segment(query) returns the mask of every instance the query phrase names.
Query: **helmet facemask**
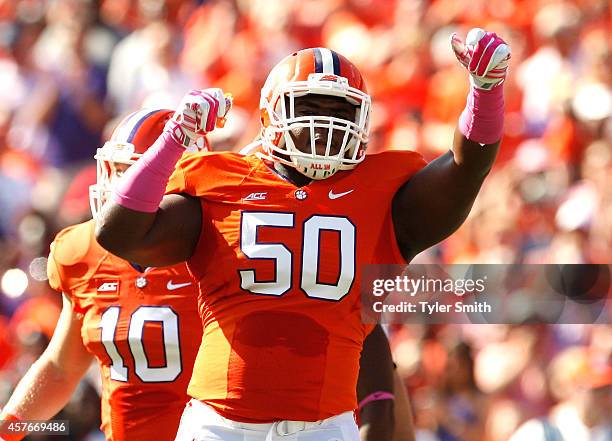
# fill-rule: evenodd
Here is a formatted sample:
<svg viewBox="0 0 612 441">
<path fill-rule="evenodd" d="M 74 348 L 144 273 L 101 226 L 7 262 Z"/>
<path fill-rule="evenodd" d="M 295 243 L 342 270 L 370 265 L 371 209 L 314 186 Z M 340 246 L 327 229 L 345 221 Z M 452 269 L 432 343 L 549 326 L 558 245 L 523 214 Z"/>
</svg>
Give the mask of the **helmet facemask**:
<svg viewBox="0 0 612 441">
<path fill-rule="evenodd" d="M 308 80 L 287 82 L 271 91 L 264 86 L 260 108 L 269 116 L 269 124 L 262 129 L 262 144 L 266 153 L 264 156 L 294 168 L 306 176 L 315 180 L 328 178 L 340 170 L 351 170 L 364 159 L 368 140 L 369 118 L 371 103 L 369 95 L 359 89 L 349 86 L 347 78 L 335 75 L 322 73 L 313 73 L 308 76 Z M 320 115 L 296 116 L 295 109 L 296 100 L 307 95 L 322 95 L 342 98 L 355 107 L 354 120 Z M 297 148 L 292 134 L 306 129 L 309 133 L 310 146 L 304 151 Z M 326 133 L 325 152 L 318 151 L 315 133 Z M 331 145 L 335 140 L 340 140 L 340 145 Z"/>
</svg>

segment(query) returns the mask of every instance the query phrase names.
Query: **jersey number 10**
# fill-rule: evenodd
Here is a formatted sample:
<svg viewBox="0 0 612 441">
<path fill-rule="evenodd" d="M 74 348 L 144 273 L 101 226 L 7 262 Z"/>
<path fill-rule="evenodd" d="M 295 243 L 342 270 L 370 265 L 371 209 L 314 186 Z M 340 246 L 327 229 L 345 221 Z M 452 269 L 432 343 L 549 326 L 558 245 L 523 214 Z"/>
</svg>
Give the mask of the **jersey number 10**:
<svg viewBox="0 0 612 441">
<path fill-rule="evenodd" d="M 128 345 L 134 361 L 134 372 L 141 381 L 150 383 L 155 382 L 170 382 L 175 380 L 180 374 L 182 370 L 178 326 L 178 316 L 172 309 L 166 306 L 140 306 L 131 314 L 128 330 Z M 128 369 L 115 343 L 115 337 L 121 308 L 117 306 L 111 306 L 102 314 L 99 326 L 102 330 L 101 340 L 112 362 L 110 366 L 110 375 L 111 379 L 124 382 L 128 381 Z M 161 343 L 157 341 L 152 343 L 164 345 L 165 367 L 150 367 L 147 359 L 143 342 L 143 330 L 146 322 L 157 322 L 162 324 L 163 336 Z"/>
</svg>

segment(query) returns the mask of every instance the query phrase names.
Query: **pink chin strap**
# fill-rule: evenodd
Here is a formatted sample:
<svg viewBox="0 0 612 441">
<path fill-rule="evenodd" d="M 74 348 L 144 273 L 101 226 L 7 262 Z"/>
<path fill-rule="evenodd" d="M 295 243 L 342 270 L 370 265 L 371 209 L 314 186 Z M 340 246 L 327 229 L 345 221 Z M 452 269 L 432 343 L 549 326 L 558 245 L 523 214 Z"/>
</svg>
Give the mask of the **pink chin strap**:
<svg viewBox="0 0 612 441">
<path fill-rule="evenodd" d="M 176 164 L 185 151 L 184 147 L 173 138 L 170 132 L 163 132 L 155 142 L 142 156 L 136 163 L 129 167 L 112 193 L 112 200 L 123 207 L 137 211 L 150 213 L 156 212 L 163 197 L 169 179 L 175 168 Z"/>
<path fill-rule="evenodd" d="M 486 90 L 478 89 L 472 86 L 468 96 L 466 106 L 461 115 L 458 122 L 459 129 L 464 136 L 473 141 L 483 144 L 492 144 L 500 140 L 503 132 L 504 112 L 504 101 L 503 86 L 499 85 L 490 90 Z"/>
</svg>

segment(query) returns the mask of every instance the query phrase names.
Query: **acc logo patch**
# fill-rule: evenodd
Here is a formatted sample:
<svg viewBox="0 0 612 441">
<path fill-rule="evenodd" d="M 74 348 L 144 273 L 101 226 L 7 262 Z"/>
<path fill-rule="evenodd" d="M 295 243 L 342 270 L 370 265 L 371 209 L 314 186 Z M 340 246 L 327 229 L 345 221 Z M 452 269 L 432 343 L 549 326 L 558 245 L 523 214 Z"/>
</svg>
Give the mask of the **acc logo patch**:
<svg viewBox="0 0 612 441">
<path fill-rule="evenodd" d="M 104 293 L 117 293 L 119 290 L 119 281 L 117 280 L 102 280 L 98 282 L 97 292 Z"/>
<path fill-rule="evenodd" d="M 245 201 L 260 200 L 265 200 L 267 197 L 267 192 L 255 192 L 248 195 L 248 196 L 244 198 Z"/>
</svg>

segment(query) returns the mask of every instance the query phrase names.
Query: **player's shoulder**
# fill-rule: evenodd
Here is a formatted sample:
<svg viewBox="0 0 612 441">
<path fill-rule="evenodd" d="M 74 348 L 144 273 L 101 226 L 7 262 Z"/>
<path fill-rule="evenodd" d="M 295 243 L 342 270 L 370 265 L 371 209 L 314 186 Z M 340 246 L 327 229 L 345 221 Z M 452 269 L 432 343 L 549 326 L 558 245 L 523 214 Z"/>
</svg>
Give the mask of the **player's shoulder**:
<svg viewBox="0 0 612 441">
<path fill-rule="evenodd" d="M 93 253 L 98 255 L 105 252 L 97 243 L 94 236 L 95 222 L 93 219 L 85 222 L 67 227 L 60 231 L 56 236 L 50 248 L 50 254 L 57 264 L 65 266 L 70 266 L 87 259 Z"/>
<path fill-rule="evenodd" d="M 254 166 L 252 155 L 245 156 L 234 152 L 199 152 L 193 154 L 185 155 L 181 160 L 166 189 L 167 193 L 185 193 L 193 196 L 206 197 L 216 193 L 222 193 L 229 187 L 234 187 L 244 180 Z"/>
<path fill-rule="evenodd" d="M 362 175 L 367 175 L 378 180 L 384 180 L 407 179 L 426 165 L 427 163 L 421 154 L 417 152 L 409 150 L 387 150 L 367 155 L 366 158 L 357 168 Z"/>
<path fill-rule="evenodd" d="M 47 266 L 47 273 L 49 285 L 55 290 L 71 295 L 72 288 L 91 273 L 98 263 L 102 261 L 108 253 L 96 242 L 94 236 L 95 222 L 91 220 L 86 222 L 70 226 L 60 231 L 56 236 L 50 247 L 50 251 Z"/>
<path fill-rule="evenodd" d="M 185 155 L 180 159 L 179 166 L 186 172 L 191 172 L 199 170 L 213 171 L 216 169 L 227 171 L 236 168 L 240 169 L 243 168 L 248 167 L 248 161 L 245 160 L 245 156 L 235 152 L 214 152 L 204 151 Z"/>
<path fill-rule="evenodd" d="M 415 165 L 419 166 L 426 163 L 426 162 L 421 154 L 415 151 L 409 150 L 386 150 L 379 152 L 366 155 L 366 158 L 362 164 L 367 164 L 371 167 L 378 167 L 383 165 L 388 166 L 393 166 L 396 168 L 404 168 L 408 165 Z"/>
</svg>

